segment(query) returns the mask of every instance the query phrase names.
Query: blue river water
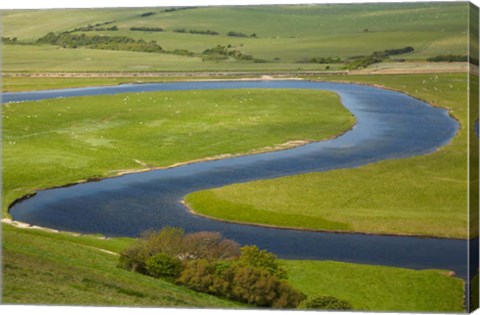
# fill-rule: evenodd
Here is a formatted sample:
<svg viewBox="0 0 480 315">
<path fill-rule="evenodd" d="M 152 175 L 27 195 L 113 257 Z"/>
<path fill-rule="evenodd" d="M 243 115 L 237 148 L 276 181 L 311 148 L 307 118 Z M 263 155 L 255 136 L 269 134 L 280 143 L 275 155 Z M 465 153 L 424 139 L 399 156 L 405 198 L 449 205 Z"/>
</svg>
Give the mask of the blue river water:
<svg viewBox="0 0 480 315">
<path fill-rule="evenodd" d="M 193 82 L 142 84 L 3 94 L 3 103 L 52 98 L 125 93 L 143 93 L 154 91 L 261 88 L 321 89 L 338 93 L 345 107 L 354 114 L 357 122 L 353 129 L 335 139 L 313 143 L 292 149 L 246 156 L 194 163 L 173 168 L 131 174 L 99 181 L 40 191 L 33 197 L 14 204 L 9 211 L 15 220 L 57 229 L 87 233 L 99 233 L 110 236 L 135 236 L 147 229 L 159 229 L 164 226 L 179 226 L 190 232 L 207 230 L 221 232 L 224 236 L 235 240 L 242 244 L 255 244 L 274 253 L 283 258 L 332 260 L 404 267 L 418 269 L 446 269 L 455 271 L 459 277 L 467 278 L 468 241 L 451 239 L 317 232 L 270 228 L 222 222 L 193 215 L 180 202 L 186 194 L 196 191 L 231 184 L 310 172 L 319 172 L 343 168 L 351 168 L 387 159 L 395 159 L 430 153 L 449 142 L 459 129 L 458 123 L 444 110 L 432 107 L 421 101 L 401 93 L 363 85 L 286 80 L 282 81 L 247 81 Z"/>
</svg>

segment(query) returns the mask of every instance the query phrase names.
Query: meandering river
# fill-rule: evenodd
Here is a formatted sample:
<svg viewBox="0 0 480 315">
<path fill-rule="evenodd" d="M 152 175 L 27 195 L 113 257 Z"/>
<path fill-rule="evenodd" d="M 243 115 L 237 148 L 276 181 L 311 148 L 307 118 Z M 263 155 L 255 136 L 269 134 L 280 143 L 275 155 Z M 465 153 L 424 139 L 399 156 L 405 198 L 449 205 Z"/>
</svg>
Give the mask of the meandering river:
<svg viewBox="0 0 480 315">
<path fill-rule="evenodd" d="M 226 237 L 234 239 L 242 244 L 254 244 L 271 251 L 284 258 L 307 259 L 323 259 L 424 269 L 436 268 L 452 270 L 465 279 L 467 275 L 468 242 L 464 240 L 301 231 L 270 228 L 222 222 L 193 215 L 179 202 L 190 192 L 237 183 L 309 172 L 320 172 L 342 168 L 351 168 L 386 159 L 394 159 L 430 153 L 449 142 L 459 128 L 458 124 L 445 110 L 432 107 L 421 101 L 401 93 L 363 85 L 301 81 L 244 81 L 192 82 L 145 84 L 14 93 L 4 93 L 2 102 L 37 100 L 50 98 L 173 90 L 267 88 L 321 89 L 338 93 L 344 106 L 355 115 L 357 123 L 353 129 L 335 139 L 313 143 L 292 149 L 246 156 L 194 163 L 173 168 L 126 175 L 72 186 L 41 191 L 35 196 L 14 205 L 10 211 L 15 220 L 52 228 L 87 233 L 100 233 L 111 236 L 135 236 L 147 229 L 159 229 L 164 226 L 179 226 L 189 232 L 207 230 L 220 232 Z"/>
</svg>

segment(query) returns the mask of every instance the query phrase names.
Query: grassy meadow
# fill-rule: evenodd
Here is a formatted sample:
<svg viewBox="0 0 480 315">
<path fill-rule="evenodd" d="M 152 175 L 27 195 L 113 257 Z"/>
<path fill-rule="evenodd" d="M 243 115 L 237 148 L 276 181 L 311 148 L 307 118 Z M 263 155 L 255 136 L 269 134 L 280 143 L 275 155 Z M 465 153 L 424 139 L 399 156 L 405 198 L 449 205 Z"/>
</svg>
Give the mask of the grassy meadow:
<svg viewBox="0 0 480 315">
<path fill-rule="evenodd" d="M 436 74 L 432 75 L 362 76 L 331 76 L 313 78 L 318 80 L 347 81 L 383 85 L 390 88 L 401 90 L 436 105 L 449 109 L 451 114 L 460 122 L 461 128 L 458 134 L 450 143 L 431 154 L 404 159 L 384 161 L 356 168 L 318 173 L 312 173 L 234 185 L 190 194 L 185 199 L 197 213 L 230 221 L 273 225 L 287 227 L 354 232 L 468 238 L 467 221 L 467 78 L 466 74 Z"/>
<path fill-rule="evenodd" d="M 113 176 L 121 171 L 166 166 L 193 160 L 230 154 L 249 153 L 259 150 L 269 150 L 287 142 L 295 140 L 319 140 L 331 137 L 352 127 L 355 118 L 341 104 L 338 95 L 326 91 L 242 89 L 243 90 L 161 92 L 81 97 L 5 104 L 3 110 L 3 210 L 17 198 L 37 190 L 66 184 L 90 178 Z"/>
<path fill-rule="evenodd" d="M 446 276 L 446 271 L 434 270 L 425 270 L 417 271 L 409 269 L 347 263 L 331 261 L 314 261 L 304 260 L 300 261 L 284 260 L 284 264 L 289 271 L 289 282 L 307 295 L 330 295 L 350 302 L 355 310 L 371 311 L 420 312 L 460 312 L 464 309 L 463 292 L 463 281 L 457 278 Z"/>
<path fill-rule="evenodd" d="M 74 236 L 64 233 L 57 234 L 38 230 L 23 230 L 3 224 L 2 252 L 3 256 L 3 282 L 2 303 L 13 304 L 95 305 L 184 307 L 242 307 L 242 305 L 190 290 L 167 282 L 117 268 L 119 252 L 133 241 L 132 239 L 110 239 L 106 240 L 93 236 Z"/>
<path fill-rule="evenodd" d="M 104 50 L 81 48 L 71 49 L 50 45 L 35 46 L 31 45 L 3 45 L 3 70 L 9 72 L 55 72 L 70 71 L 74 72 L 123 71 L 145 72 L 154 71 L 190 71 L 194 72 L 205 71 L 277 71 L 324 70 L 326 66 L 315 64 L 281 63 L 254 63 L 227 61 L 223 62 L 203 62 L 200 57 L 190 57 L 168 54 L 160 54 L 140 52 Z"/>
<path fill-rule="evenodd" d="M 155 40 L 164 49 L 170 51 L 182 49 L 198 54 L 207 49 L 220 45 L 229 46 L 257 58 L 265 60 L 266 64 L 238 61 L 203 62 L 200 58 L 164 54 L 121 51 L 101 51 L 81 48 L 73 49 L 61 49 L 57 46 L 38 46 L 4 45 L 3 71 L 144 71 L 174 70 L 181 71 L 271 70 L 326 69 L 326 64 L 297 64 L 303 58 L 326 57 L 337 57 L 343 59 L 361 55 L 368 55 L 375 51 L 413 46 L 414 52 L 396 57 L 406 61 L 424 61 L 429 57 L 447 54 L 467 55 L 467 29 L 468 3 L 460 3 L 407 3 L 312 5 L 203 7 L 165 12 L 165 8 L 118 9 L 34 10 L 14 10 L 2 12 L 3 36 L 12 38 L 16 37 L 20 43 L 31 43 L 51 31 L 57 33 L 106 22 L 113 22 L 105 26 L 116 26 L 118 31 L 93 31 L 83 32 L 89 35 L 123 36 L 148 41 Z M 140 31 L 131 31 L 131 27 L 163 28 L 162 32 Z M 189 30 L 200 31 L 216 31 L 218 35 L 191 34 Z M 247 37 L 226 36 L 229 31 L 244 33 Z M 173 32 L 179 29 L 186 29 L 186 33 Z M 147 12 L 154 12 L 152 16 L 141 16 Z M 77 31 L 72 34 L 79 34 L 84 31 Z M 340 66 L 330 65 L 334 69 Z"/>
<path fill-rule="evenodd" d="M 235 303 L 206 294 L 202 294 L 174 284 L 117 268 L 119 252 L 133 242 L 133 239 L 123 238 L 106 239 L 94 236 L 76 236 L 66 233 L 54 233 L 33 229 L 21 229 L 3 224 L 3 303 L 14 304 L 48 304 L 186 307 L 237 308 L 247 307 L 246 305 Z M 399 268 L 330 262 L 283 260 L 282 264 L 287 267 L 291 284 L 308 295 L 332 295 L 350 302 L 356 310 L 407 310 L 415 310 L 462 311 L 463 303 L 463 281 L 439 271 L 417 271 Z"/>
</svg>

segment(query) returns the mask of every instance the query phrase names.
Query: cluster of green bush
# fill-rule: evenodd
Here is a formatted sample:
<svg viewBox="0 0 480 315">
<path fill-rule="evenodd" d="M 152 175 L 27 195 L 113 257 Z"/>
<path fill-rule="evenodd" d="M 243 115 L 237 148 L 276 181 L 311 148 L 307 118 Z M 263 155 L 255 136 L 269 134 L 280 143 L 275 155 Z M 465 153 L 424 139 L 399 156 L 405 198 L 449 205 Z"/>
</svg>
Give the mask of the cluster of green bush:
<svg viewBox="0 0 480 315">
<path fill-rule="evenodd" d="M 195 9 L 198 7 L 192 6 L 188 7 L 177 7 L 164 9 L 163 12 L 176 12 L 174 11 L 184 10 Z"/>
<path fill-rule="evenodd" d="M 187 33 L 205 35 L 219 35 L 219 33 L 215 31 L 209 30 L 186 30 L 185 28 L 182 28 L 178 29 L 174 29 L 173 32 L 182 33 Z"/>
<path fill-rule="evenodd" d="M 221 45 L 216 45 L 218 46 L 203 51 L 203 61 L 218 61 L 225 60 L 229 58 L 232 58 L 236 60 L 243 61 L 252 61 L 256 63 L 262 63 L 267 61 L 261 59 L 255 58 L 251 55 L 247 54 L 235 49 L 230 45 L 225 46 Z"/>
<path fill-rule="evenodd" d="M 120 253 L 119 267 L 154 277 L 165 279 L 198 291 L 261 307 L 286 308 L 321 308 L 322 303 L 331 309 L 349 309 L 350 305 L 333 297 L 319 297 L 307 300 L 305 295 L 294 288 L 287 281 L 287 272 L 279 263 L 274 254 L 260 249 L 256 246 L 242 246 L 231 240 L 223 238 L 219 233 L 211 232 L 202 232 L 187 234 L 181 229 L 168 227 L 156 232 L 147 232 L 136 242 Z"/>
<path fill-rule="evenodd" d="M 343 61 L 339 58 L 329 57 L 319 57 L 315 58 L 305 58 L 297 62 L 300 63 L 308 63 L 327 64 L 335 64 L 340 63 Z"/>
<path fill-rule="evenodd" d="M 464 62 L 468 61 L 468 56 L 464 55 L 457 55 L 449 54 L 447 55 L 441 55 L 433 57 L 428 58 L 427 61 L 432 62 Z"/>
<path fill-rule="evenodd" d="M 115 20 L 111 20 L 113 21 L 108 21 L 92 25 L 90 24 L 84 27 L 79 27 L 68 31 L 62 32 L 65 33 L 81 32 L 98 31 L 117 31 L 118 27 L 117 26 L 107 27 L 103 27 L 103 26 L 111 24 L 115 22 Z"/>
<path fill-rule="evenodd" d="M 17 37 L 9 38 L 11 37 L 1 37 L 1 40 L 2 44 L 8 44 L 13 45 L 18 43 L 17 41 Z"/>
<path fill-rule="evenodd" d="M 397 49 L 391 49 L 385 50 L 382 52 L 374 52 L 375 55 L 376 53 L 379 57 L 380 56 L 386 57 L 396 55 L 409 53 L 414 51 L 414 48 L 410 46 L 408 46 L 403 48 Z"/>
<path fill-rule="evenodd" d="M 403 54 L 413 52 L 414 48 L 410 46 L 402 48 L 396 49 L 390 49 L 382 51 L 374 51 L 371 55 L 365 56 L 360 56 L 350 57 L 355 61 L 350 62 L 346 67 L 346 69 L 354 70 L 355 69 L 365 68 L 372 64 L 379 63 L 390 57 L 390 56 Z"/>
<path fill-rule="evenodd" d="M 141 14 L 140 16 L 143 17 L 151 16 L 155 14 L 155 12 L 151 11 L 150 12 L 146 12 Z"/>
<path fill-rule="evenodd" d="M 174 49 L 176 50 L 169 51 L 165 51 L 166 53 L 175 54 L 173 55 L 187 56 L 192 57 L 196 54 L 186 49 Z"/>
<path fill-rule="evenodd" d="M 130 27 L 130 30 L 133 31 L 138 31 L 155 32 L 162 32 L 163 30 L 162 28 L 158 27 Z"/>
<path fill-rule="evenodd" d="M 78 35 L 76 34 L 65 33 L 57 34 L 51 32 L 37 40 L 37 44 L 43 44 L 58 45 L 67 48 L 85 47 L 95 49 L 120 50 L 146 52 L 163 52 L 162 47 L 155 41 L 146 42 L 145 40 L 141 39 L 137 40 L 123 36 L 87 36 L 83 33 Z"/>
<path fill-rule="evenodd" d="M 236 37 L 248 37 L 257 38 L 257 35 L 254 33 L 250 35 L 248 35 L 244 33 L 233 31 L 229 31 L 227 34 L 227 36 Z"/>
</svg>

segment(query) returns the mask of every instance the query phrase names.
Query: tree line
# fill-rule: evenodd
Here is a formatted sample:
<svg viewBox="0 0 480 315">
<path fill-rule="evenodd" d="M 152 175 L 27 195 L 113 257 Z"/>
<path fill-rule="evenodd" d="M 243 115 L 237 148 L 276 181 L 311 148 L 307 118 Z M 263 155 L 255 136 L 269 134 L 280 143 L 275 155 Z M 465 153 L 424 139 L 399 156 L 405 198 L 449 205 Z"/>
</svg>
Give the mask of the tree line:
<svg viewBox="0 0 480 315">
<path fill-rule="evenodd" d="M 177 11 L 182 10 L 194 9 L 198 7 L 177 7 L 167 8 L 163 10 L 159 11 L 162 12 L 173 12 Z M 151 16 L 156 14 L 158 12 L 153 11 L 149 11 L 140 14 L 141 17 L 146 17 Z"/>
<path fill-rule="evenodd" d="M 148 41 L 141 39 L 137 40 L 126 36 L 109 36 L 101 35 L 89 36 L 85 34 L 73 34 L 65 32 L 57 34 L 50 32 L 36 41 L 36 44 L 45 44 L 61 46 L 65 48 L 71 48 L 84 47 L 93 49 L 114 50 L 135 51 L 140 52 L 172 54 L 186 56 L 201 56 L 203 61 L 218 61 L 230 58 L 241 61 L 248 61 L 257 63 L 266 62 L 265 60 L 259 59 L 235 49 L 231 45 L 225 46 L 219 45 L 213 48 L 205 50 L 199 55 L 185 49 L 165 50 L 154 40 Z M 6 41 L 13 43 L 17 40 L 7 38 Z"/>
<path fill-rule="evenodd" d="M 246 37 L 257 38 L 257 37 L 256 33 L 255 33 L 248 35 L 244 33 L 240 32 L 233 31 L 229 31 L 227 34 L 227 36 L 234 37 Z"/>
<path fill-rule="evenodd" d="M 192 29 L 194 30 L 188 30 L 184 28 L 180 28 L 178 29 L 174 29 L 173 32 L 182 33 L 187 33 L 205 35 L 219 35 L 219 33 L 215 31 L 209 30 L 198 30 Z"/>
<path fill-rule="evenodd" d="M 308 63 L 327 64 L 334 64 L 341 63 L 342 61 L 342 59 L 338 57 L 315 57 L 311 58 L 305 58 L 297 62 L 300 63 Z"/>
<path fill-rule="evenodd" d="M 117 50 L 121 50 L 145 52 L 163 52 L 162 47 L 155 41 L 146 42 L 145 40 L 141 39 L 137 40 L 123 36 L 102 36 L 98 35 L 92 36 L 88 36 L 82 33 L 78 35 L 76 34 L 63 33 L 57 34 L 51 32 L 37 40 L 37 44 L 44 44 L 57 45 L 66 48 L 70 48 L 85 47 L 94 49 Z"/>
<path fill-rule="evenodd" d="M 95 25 L 88 24 L 87 26 L 81 27 L 76 28 L 71 30 L 65 31 L 63 33 L 85 32 L 94 31 L 118 31 L 118 26 L 104 27 L 106 25 L 112 24 L 116 21 L 114 20 L 111 21 L 109 21 L 93 24 Z"/>
<path fill-rule="evenodd" d="M 230 58 L 241 61 L 252 61 L 256 63 L 262 63 L 267 61 L 257 58 L 255 58 L 251 55 L 244 53 L 239 50 L 235 49 L 230 45 L 225 46 L 221 45 L 216 45 L 218 46 L 203 51 L 203 56 L 204 54 L 203 61 L 218 61 L 225 60 Z"/>
<path fill-rule="evenodd" d="M 130 30 L 133 31 L 138 31 L 155 32 L 162 32 L 163 30 L 162 28 L 158 27 L 137 27 L 133 26 L 135 27 L 130 27 Z"/>
<path fill-rule="evenodd" d="M 428 58 L 427 61 L 434 62 L 463 62 L 468 61 L 468 56 L 464 55 L 457 55 L 449 54 L 447 55 L 440 55 L 433 57 Z"/>
<path fill-rule="evenodd" d="M 408 45 L 407 47 L 395 49 L 389 49 L 382 51 L 374 51 L 371 55 L 365 56 L 351 57 L 353 60 L 344 68 L 351 70 L 365 68 L 373 64 L 382 62 L 386 59 L 390 57 L 390 56 L 403 54 L 413 52 L 414 48 Z"/>
</svg>

